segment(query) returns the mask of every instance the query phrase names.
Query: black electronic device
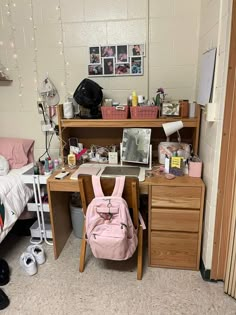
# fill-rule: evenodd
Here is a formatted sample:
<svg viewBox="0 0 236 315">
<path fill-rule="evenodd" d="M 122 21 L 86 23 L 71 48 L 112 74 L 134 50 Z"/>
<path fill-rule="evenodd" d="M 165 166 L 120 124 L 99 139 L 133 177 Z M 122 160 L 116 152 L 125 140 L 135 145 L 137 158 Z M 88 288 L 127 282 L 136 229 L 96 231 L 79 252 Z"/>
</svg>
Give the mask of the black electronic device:
<svg viewBox="0 0 236 315">
<path fill-rule="evenodd" d="M 85 79 L 81 81 L 81 82 L 75 91 L 73 95 L 74 100 L 79 104 L 80 108 L 80 112 L 79 114 L 80 118 L 89 119 L 98 119 L 102 117 L 100 107 L 103 97 L 102 87 L 101 87 L 95 82 L 89 79 L 85 78 Z"/>
</svg>

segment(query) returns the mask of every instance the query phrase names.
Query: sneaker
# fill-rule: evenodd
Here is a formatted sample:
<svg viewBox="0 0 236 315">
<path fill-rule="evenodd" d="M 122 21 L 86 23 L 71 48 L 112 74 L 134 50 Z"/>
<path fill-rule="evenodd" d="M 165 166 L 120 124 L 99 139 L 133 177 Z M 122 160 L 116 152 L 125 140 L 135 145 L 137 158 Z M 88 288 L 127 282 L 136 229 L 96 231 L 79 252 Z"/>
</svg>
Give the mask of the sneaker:
<svg viewBox="0 0 236 315">
<path fill-rule="evenodd" d="M 6 308 L 9 304 L 9 299 L 7 295 L 6 295 L 2 289 L 0 289 L 0 310 L 2 310 Z"/>
<path fill-rule="evenodd" d="M 46 257 L 45 258 L 45 253 L 43 247 L 40 245 L 30 245 L 29 247 L 28 245 L 27 252 L 28 252 L 32 254 L 35 258 L 37 263 L 40 265 L 44 263 L 45 263 Z"/>
<path fill-rule="evenodd" d="M 31 253 L 25 252 L 21 255 L 20 260 L 20 264 L 27 274 L 28 273 L 29 275 L 33 275 L 37 273 L 37 266 L 35 258 Z"/>
<path fill-rule="evenodd" d="M 9 278 L 10 272 L 8 264 L 4 259 L 0 259 L 0 286 L 6 285 L 9 281 Z"/>
</svg>

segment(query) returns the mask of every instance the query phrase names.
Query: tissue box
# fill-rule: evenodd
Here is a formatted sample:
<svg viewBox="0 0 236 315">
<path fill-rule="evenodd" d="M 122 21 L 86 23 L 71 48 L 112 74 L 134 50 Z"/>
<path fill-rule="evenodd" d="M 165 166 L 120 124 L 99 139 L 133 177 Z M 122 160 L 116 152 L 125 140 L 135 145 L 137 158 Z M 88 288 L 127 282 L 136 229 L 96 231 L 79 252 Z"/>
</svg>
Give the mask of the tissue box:
<svg viewBox="0 0 236 315">
<path fill-rule="evenodd" d="M 202 169 L 202 162 L 196 162 L 190 161 L 189 164 L 189 176 L 192 177 L 201 177 Z"/>
</svg>

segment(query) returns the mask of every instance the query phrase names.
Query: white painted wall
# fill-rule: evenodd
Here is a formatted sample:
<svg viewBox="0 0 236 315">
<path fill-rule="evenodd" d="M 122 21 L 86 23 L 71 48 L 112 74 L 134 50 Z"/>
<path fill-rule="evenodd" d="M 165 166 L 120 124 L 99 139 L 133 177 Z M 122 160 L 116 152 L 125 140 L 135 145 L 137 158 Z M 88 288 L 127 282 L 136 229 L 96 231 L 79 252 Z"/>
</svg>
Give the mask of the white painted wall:
<svg viewBox="0 0 236 315">
<path fill-rule="evenodd" d="M 197 67 L 198 36 L 200 12 L 200 0 L 195 0 L 193 4 L 186 0 L 103 0 L 99 1 L 91 0 L 0 0 L 0 60 L 9 70 L 9 76 L 14 80 L 10 86 L 0 86 L 0 136 L 9 136 L 30 137 L 35 139 L 35 157 L 39 157 L 44 151 L 44 136 L 39 125 L 42 118 L 38 113 L 36 103 L 38 97 L 37 88 L 41 83 L 47 72 L 59 91 L 61 104 L 65 101 L 65 97 L 72 94 L 82 79 L 87 77 L 88 47 L 94 45 L 133 43 L 145 42 L 147 55 L 145 59 L 143 76 L 113 77 L 94 78 L 103 88 L 104 95 L 122 103 L 126 102 L 128 96 L 134 89 L 139 93 L 152 98 L 159 87 L 164 87 L 170 99 L 194 99 Z M 54 137 L 50 151 L 53 156 L 58 156 L 59 141 Z"/>
<path fill-rule="evenodd" d="M 99 0 L 0 0 L 0 61 L 9 69 L 8 74 L 14 81 L 7 86 L 0 84 L 0 136 L 22 137 L 35 139 L 35 157 L 38 158 L 44 151 L 44 136 L 40 126 L 41 117 L 38 113 L 36 104 L 38 97 L 37 89 L 47 72 L 59 91 L 61 104 L 67 96 L 71 95 L 83 78 L 87 77 L 88 47 L 92 45 L 115 44 L 145 42 L 147 55 L 145 59 L 143 76 L 127 77 L 104 77 L 95 79 L 104 89 L 104 95 L 120 102 L 126 102 L 127 96 L 134 90 L 151 98 L 159 87 L 164 87 L 169 99 L 196 99 L 197 73 L 198 59 L 200 54 L 207 49 L 220 45 L 219 68 L 215 90 L 215 97 L 218 103 L 218 119 L 216 123 L 207 124 L 203 114 L 200 147 L 200 154 L 204 162 L 204 178 L 207 188 L 205 221 L 204 226 L 203 258 L 206 267 L 210 269 L 211 261 L 220 148 L 225 88 L 228 47 L 228 24 L 230 13 L 230 0 Z M 59 141 L 54 137 L 50 151 L 54 158 L 59 155 Z M 222 13 L 219 19 L 220 4 L 222 7 Z"/>
<path fill-rule="evenodd" d="M 200 157 L 202 158 L 204 165 L 203 179 L 206 185 L 206 192 L 203 239 L 202 254 L 202 258 L 206 269 L 211 269 L 215 219 L 216 209 L 219 165 L 220 159 L 220 152 L 222 133 L 224 107 L 226 87 L 230 32 L 232 8 L 232 0 L 202 0 L 201 17 L 201 23 L 199 43 L 199 58 L 204 51 L 217 46 L 217 56 L 215 78 L 215 82 L 213 94 L 213 100 L 216 104 L 216 114 L 217 120 L 214 122 L 207 122 L 205 113 L 202 114 L 200 141 Z"/>
</svg>

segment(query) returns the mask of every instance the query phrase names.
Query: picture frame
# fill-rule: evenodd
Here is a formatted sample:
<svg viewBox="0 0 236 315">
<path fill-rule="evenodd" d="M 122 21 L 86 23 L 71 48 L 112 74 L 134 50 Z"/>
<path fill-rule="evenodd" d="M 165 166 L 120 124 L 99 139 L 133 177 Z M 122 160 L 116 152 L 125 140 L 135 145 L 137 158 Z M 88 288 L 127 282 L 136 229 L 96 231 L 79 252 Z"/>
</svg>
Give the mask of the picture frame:
<svg viewBox="0 0 236 315">
<path fill-rule="evenodd" d="M 116 45 L 108 45 L 106 46 L 101 46 L 101 58 L 108 57 L 115 57 L 116 59 Z"/>
<path fill-rule="evenodd" d="M 128 45 L 128 54 L 130 57 L 133 56 L 145 56 L 145 44 L 131 44 L 133 45 Z"/>
<path fill-rule="evenodd" d="M 88 75 L 91 76 L 102 76 L 103 74 L 103 68 L 101 64 L 92 64 L 88 65 Z"/>
<path fill-rule="evenodd" d="M 101 64 L 101 55 L 100 46 L 91 46 L 93 47 L 89 47 L 89 64 Z"/>
<path fill-rule="evenodd" d="M 145 50 L 145 44 L 141 43 L 142 44 L 122 44 L 94 45 L 89 47 L 88 76 L 125 76 L 130 75 L 132 76 L 143 75 L 144 62 Z"/>
<path fill-rule="evenodd" d="M 130 75 L 130 63 L 116 63 L 115 66 L 115 75 Z"/>
<path fill-rule="evenodd" d="M 107 57 L 103 58 L 103 75 L 109 75 L 111 76 L 115 74 L 115 58 L 113 57 Z"/>
<path fill-rule="evenodd" d="M 143 73 L 143 60 L 142 56 L 137 56 L 139 57 L 134 56 L 132 57 L 130 57 L 130 70 L 131 68 L 130 74 L 135 75 L 142 75 Z"/>
<path fill-rule="evenodd" d="M 116 48 L 116 63 L 127 63 L 128 61 L 128 45 L 117 45 Z"/>
<path fill-rule="evenodd" d="M 176 117 L 180 116 L 180 106 L 179 102 L 164 102 L 163 104 L 162 102 L 161 109 L 161 116 L 178 116 Z"/>
</svg>

